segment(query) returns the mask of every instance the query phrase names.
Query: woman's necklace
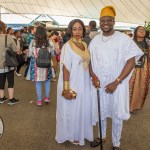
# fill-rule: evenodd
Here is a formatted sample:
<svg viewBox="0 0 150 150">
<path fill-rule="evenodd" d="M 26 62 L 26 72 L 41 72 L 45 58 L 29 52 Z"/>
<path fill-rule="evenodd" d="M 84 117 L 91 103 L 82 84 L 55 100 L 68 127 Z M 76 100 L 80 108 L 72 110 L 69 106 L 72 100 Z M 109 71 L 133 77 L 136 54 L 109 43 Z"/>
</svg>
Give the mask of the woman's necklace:
<svg viewBox="0 0 150 150">
<path fill-rule="evenodd" d="M 77 40 L 73 37 L 70 39 L 76 46 L 77 47 L 83 51 L 85 51 L 85 48 L 83 44 L 81 39 Z"/>
<path fill-rule="evenodd" d="M 73 37 L 72 36 L 71 41 L 76 44 L 77 44 L 77 46 L 83 45 L 82 44 L 82 43 L 81 39 L 77 40 Z"/>
</svg>

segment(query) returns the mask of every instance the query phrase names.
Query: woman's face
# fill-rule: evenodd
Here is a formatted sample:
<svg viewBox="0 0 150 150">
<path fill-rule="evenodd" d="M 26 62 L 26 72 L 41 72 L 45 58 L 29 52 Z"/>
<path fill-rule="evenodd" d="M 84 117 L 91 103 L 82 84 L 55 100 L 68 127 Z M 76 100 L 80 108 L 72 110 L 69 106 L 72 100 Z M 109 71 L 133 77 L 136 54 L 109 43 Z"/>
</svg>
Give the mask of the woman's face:
<svg viewBox="0 0 150 150">
<path fill-rule="evenodd" d="M 14 30 L 12 29 L 10 29 L 9 34 L 12 35 L 14 34 Z"/>
<path fill-rule="evenodd" d="M 137 37 L 141 38 L 145 37 L 146 32 L 144 28 L 145 27 L 139 27 L 139 29 L 137 31 Z"/>
<path fill-rule="evenodd" d="M 83 36 L 83 28 L 81 24 L 77 22 L 73 25 L 72 29 L 72 33 L 74 38 L 78 40 L 79 39 Z"/>
</svg>

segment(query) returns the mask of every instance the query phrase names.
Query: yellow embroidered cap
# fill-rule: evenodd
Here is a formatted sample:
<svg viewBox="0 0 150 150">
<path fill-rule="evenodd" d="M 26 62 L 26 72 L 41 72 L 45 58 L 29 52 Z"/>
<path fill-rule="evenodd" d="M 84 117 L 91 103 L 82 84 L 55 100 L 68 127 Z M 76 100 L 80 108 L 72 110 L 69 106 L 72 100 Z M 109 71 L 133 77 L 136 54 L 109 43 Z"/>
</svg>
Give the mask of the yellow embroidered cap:
<svg viewBox="0 0 150 150">
<path fill-rule="evenodd" d="M 103 8 L 100 13 L 100 18 L 105 16 L 109 16 L 114 17 L 116 16 L 116 12 L 114 7 L 112 6 L 107 6 Z"/>
</svg>

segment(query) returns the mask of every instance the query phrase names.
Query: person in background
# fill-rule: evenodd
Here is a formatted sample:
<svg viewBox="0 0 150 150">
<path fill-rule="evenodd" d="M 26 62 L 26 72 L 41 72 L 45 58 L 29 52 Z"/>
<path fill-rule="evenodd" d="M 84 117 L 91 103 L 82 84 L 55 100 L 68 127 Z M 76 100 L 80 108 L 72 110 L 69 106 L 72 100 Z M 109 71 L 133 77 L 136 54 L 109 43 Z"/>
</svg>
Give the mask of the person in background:
<svg viewBox="0 0 150 150">
<path fill-rule="evenodd" d="M 146 31 L 145 39 L 148 45 L 150 46 L 150 31 Z"/>
<path fill-rule="evenodd" d="M 56 31 L 55 31 L 51 32 L 51 34 L 49 40 L 49 44 L 51 48 L 55 55 L 55 57 L 52 57 L 52 77 L 51 81 L 54 82 L 56 82 L 55 76 L 56 77 L 57 66 L 57 62 L 56 57 L 58 53 L 59 55 L 60 51 L 60 50 L 58 42 L 55 41 L 59 35 L 60 34 Z"/>
<path fill-rule="evenodd" d="M 18 65 L 16 69 L 16 72 L 15 72 L 18 77 L 21 77 L 22 76 L 20 72 L 21 68 L 25 63 L 25 58 L 23 54 L 16 54 L 17 62 L 18 60 Z M 20 31 L 18 30 L 17 29 L 14 33 L 14 37 L 13 37 L 17 47 L 18 52 L 19 51 L 21 51 L 20 42 L 19 40 L 20 36 Z"/>
<path fill-rule="evenodd" d="M 45 94 L 44 101 L 47 103 L 51 102 L 50 101 L 50 78 L 52 77 L 51 68 L 52 67 L 46 68 L 41 68 L 37 67 L 36 63 L 36 59 L 38 55 L 38 52 L 40 48 L 47 48 L 47 49 L 51 54 L 51 50 L 48 43 L 46 29 L 44 27 L 40 26 L 38 26 L 35 35 L 35 39 L 32 40 L 29 46 L 29 52 L 32 56 L 31 55 L 31 60 L 29 68 L 30 68 L 30 79 L 31 81 L 35 81 L 36 90 L 37 98 L 36 103 L 38 106 L 42 105 L 42 99 L 43 101 L 42 94 L 42 82 L 44 82 L 45 86 Z"/>
<path fill-rule="evenodd" d="M 63 36 L 63 46 L 71 37 L 71 36 L 67 31 L 67 29 L 65 29 L 65 34 Z"/>
<path fill-rule="evenodd" d="M 0 22 L 0 104 L 4 103 L 4 102 L 8 101 L 8 104 L 11 105 L 17 104 L 19 101 L 19 100 L 14 98 L 14 67 L 13 67 L 7 68 L 9 67 L 4 66 L 5 56 L 6 51 L 5 46 L 6 31 L 6 27 L 7 27 L 5 23 L 1 21 Z M 12 36 L 7 35 L 7 46 L 11 48 L 12 48 L 13 51 L 18 53 L 19 54 L 20 52 L 21 51 L 17 50 L 17 49 L 14 39 L 13 40 Z M 8 97 L 7 99 L 4 95 L 6 79 L 7 79 L 8 85 Z"/>
<path fill-rule="evenodd" d="M 90 30 L 89 37 L 92 39 L 98 34 L 100 33 L 97 31 L 96 25 L 96 21 L 93 20 L 89 22 L 89 28 Z"/>
<path fill-rule="evenodd" d="M 97 88 L 99 88 L 100 106 L 101 119 L 102 131 L 102 142 L 106 141 L 107 118 L 112 118 L 112 150 L 121 150 L 120 145 L 121 134 L 124 120 L 128 120 L 130 116 L 129 109 L 129 80 L 131 76 L 131 73 L 135 65 L 135 63 L 143 54 L 134 41 L 125 34 L 114 30 L 116 12 L 114 6 L 106 6 L 101 10 L 100 15 L 100 27 L 102 31 L 102 34 L 96 35 L 89 45 L 89 48 L 91 56 L 90 72 L 92 79 L 93 86 L 91 90 L 93 106 L 93 124 L 96 124 L 96 121 L 98 121 L 98 112 L 95 110 L 98 108 L 97 104 Z M 97 147 L 100 143 L 100 138 L 96 138 L 91 144 L 91 147 Z M 95 113 L 95 118 L 94 116 Z"/>
<path fill-rule="evenodd" d="M 131 113 L 135 113 L 136 110 L 142 109 L 143 106 L 148 93 L 149 88 L 150 72 L 150 46 L 147 44 L 145 36 L 146 36 L 146 32 L 143 26 L 139 26 L 135 29 L 134 33 L 134 37 L 133 39 L 138 46 L 144 54 L 139 60 L 136 66 L 135 67 L 134 71 L 130 80 L 130 111 Z M 139 64 L 142 63 L 141 65 Z"/>
<path fill-rule="evenodd" d="M 27 43 L 29 46 L 31 42 L 35 37 L 36 29 L 38 29 L 34 26 L 29 26 L 28 29 L 28 33 L 29 31 L 27 39 Z M 27 55 L 26 68 L 24 73 L 24 77 L 26 78 L 29 70 L 30 61 L 31 57 L 31 53 L 30 55 L 28 51 Z M 23 49 L 26 49 L 24 50 L 28 49 L 28 46 L 24 46 Z M 24 52 L 26 52 L 25 50 Z"/>
<path fill-rule="evenodd" d="M 20 31 L 21 33 L 20 41 L 21 45 L 21 49 L 23 49 L 24 46 L 28 46 L 27 40 L 28 38 L 28 31 L 27 33 L 28 29 L 27 27 L 22 27 L 24 28 Z"/>
<path fill-rule="evenodd" d="M 91 41 L 91 38 L 89 36 L 90 31 L 89 28 L 86 28 L 86 34 L 84 38 L 83 37 L 83 41 L 87 44 L 88 47 Z"/>
<path fill-rule="evenodd" d="M 133 34 L 131 33 L 126 34 L 132 39 L 133 38 Z"/>
<path fill-rule="evenodd" d="M 64 32 L 62 31 L 60 31 L 59 38 L 59 46 L 61 50 L 63 45 L 63 40 Z"/>
<path fill-rule="evenodd" d="M 92 117 L 92 109 L 91 104 L 92 104 L 90 92 L 90 78 L 89 69 L 90 55 L 86 43 L 81 40 L 85 35 L 85 27 L 82 21 L 78 19 L 70 21 L 68 28 L 68 34 L 73 35 L 70 39 L 63 47 L 61 53 L 60 68 L 60 72 L 58 81 L 57 92 L 57 99 L 56 122 L 56 136 L 55 138 L 58 143 L 63 143 L 68 140 L 73 144 L 78 145 L 85 145 L 85 139 L 92 141 L 93 139 Z"/>
<path fill-rule="evenodd" d="M 15 34 L 14 33 L 14 30 L 10 27 L 8 27 L 7 30 L 6 34 L 11 35 Z"/>
</svg>

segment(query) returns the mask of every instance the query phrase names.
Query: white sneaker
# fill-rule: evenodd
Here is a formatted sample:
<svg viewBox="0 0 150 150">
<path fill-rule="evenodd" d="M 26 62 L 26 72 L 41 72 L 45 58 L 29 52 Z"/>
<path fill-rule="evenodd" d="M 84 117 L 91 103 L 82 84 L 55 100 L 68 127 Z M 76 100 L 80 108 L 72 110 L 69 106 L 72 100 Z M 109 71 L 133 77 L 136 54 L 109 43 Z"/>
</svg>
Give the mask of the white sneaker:
<svg viewBox="0 0 150 150">
<path fill-rule="evenodd" d="M 16 72 L 16 75 L 19 77 L 23 76 L 21 74 Z"/>
</svg>

